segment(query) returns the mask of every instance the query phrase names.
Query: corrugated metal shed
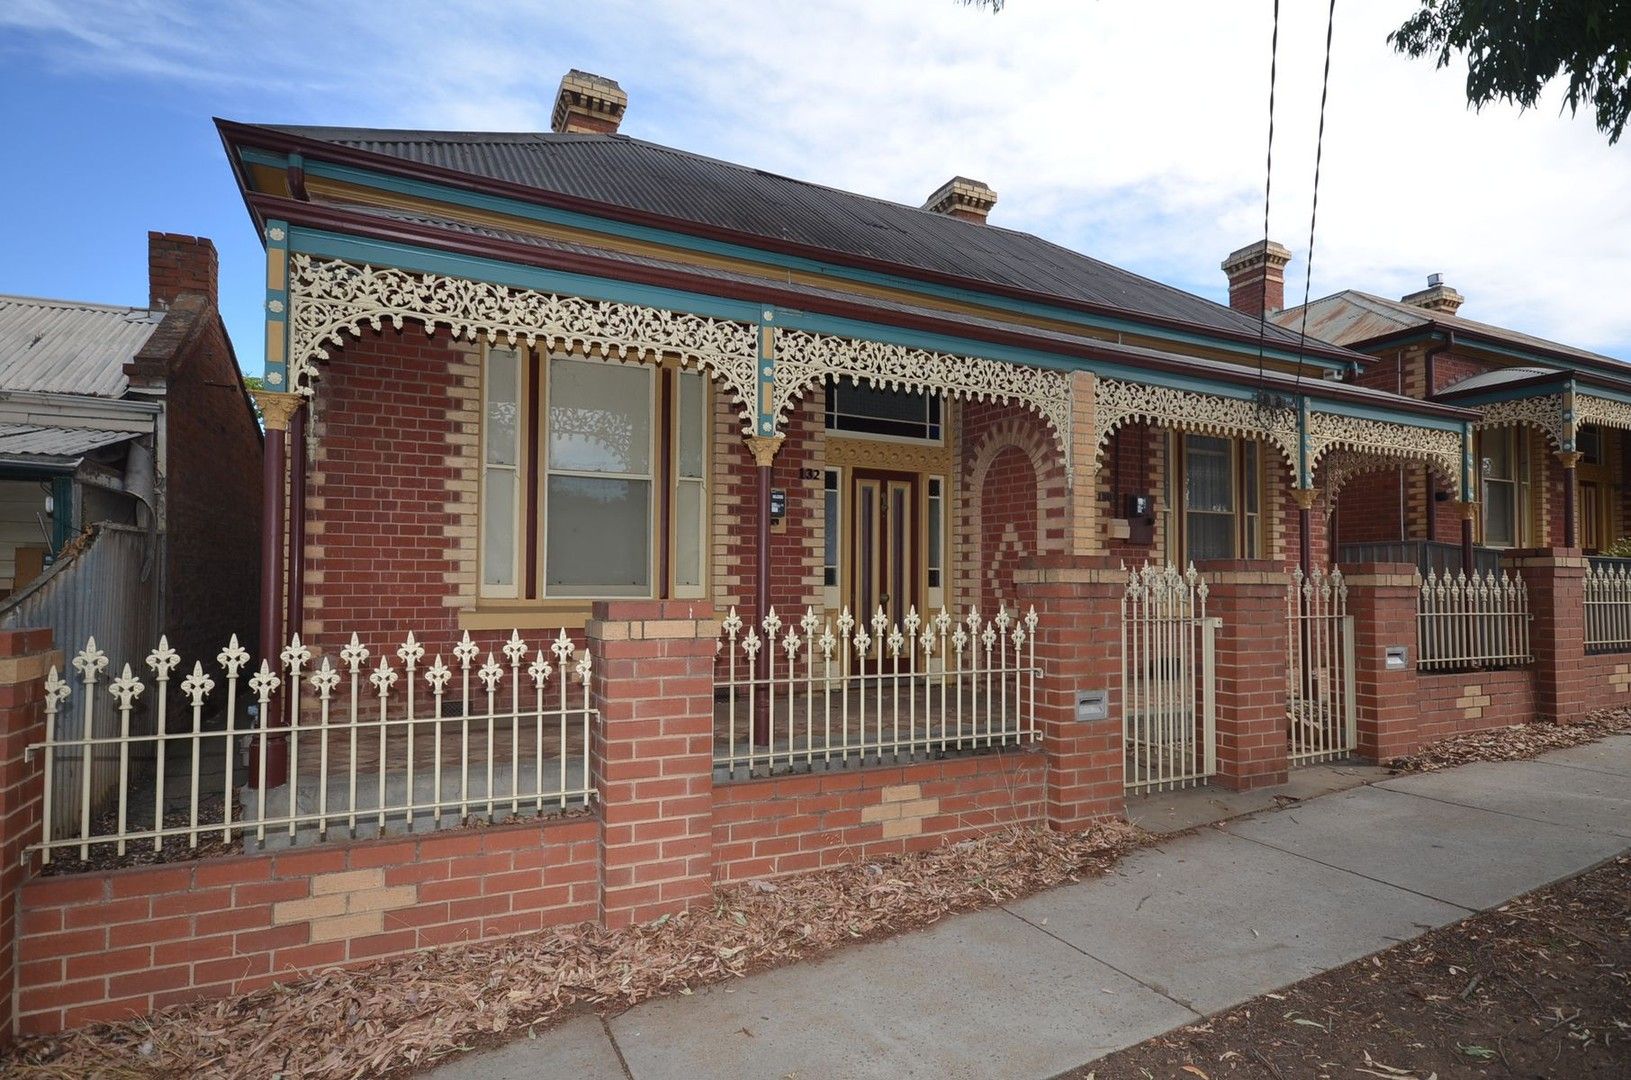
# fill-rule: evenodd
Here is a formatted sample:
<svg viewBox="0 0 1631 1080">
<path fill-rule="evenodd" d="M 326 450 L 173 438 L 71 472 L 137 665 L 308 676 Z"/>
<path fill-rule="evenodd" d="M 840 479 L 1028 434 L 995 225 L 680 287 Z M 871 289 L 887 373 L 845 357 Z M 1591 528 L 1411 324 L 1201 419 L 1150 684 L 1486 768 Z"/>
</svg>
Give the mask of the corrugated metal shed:
<svg viewBox="0 0 1631 1080">
<path fill-rule="evenodd" d="M 129 387 L 123 368 L 144 345 L 164 316 L 162 311 L 0 295 L 0 390 L 75 394 L 113 398 L 121 397 Z"/>
<path fill-rule="evenodd" d="M 470 133 L 271 125 L 271 130 L 629 209 L 834 251 L 1253 336 L 1260 330 L 1257 318 L 1056 245 L 1032 234 L 962 220 L 910 206 L 798 180 L 620 135 Z M 1281 345 L 1295 344 L 1296 336 L 1269 324 L 1269 337 Z"/>
<path fill-rule="evenodd" d="M 1503 327 L 1442 312 L 1431 311 L 1356 290 L 1347 290 L 1313 301 L 1308 306 L 1307 334 L 1332 344 L 1349 346 L 1387 335 L 1433 323 L 1524 348 L 1564 354 L 1598 365 L 1606 364 L 1624 367 L 1631 374 L 1631 365 L 1622 360 L 1576 348 Z M 1292 331 L 1302 326 L 1303 307 L 1284 309 L 1272 315 L 1272 320 Z"/>
</svg>

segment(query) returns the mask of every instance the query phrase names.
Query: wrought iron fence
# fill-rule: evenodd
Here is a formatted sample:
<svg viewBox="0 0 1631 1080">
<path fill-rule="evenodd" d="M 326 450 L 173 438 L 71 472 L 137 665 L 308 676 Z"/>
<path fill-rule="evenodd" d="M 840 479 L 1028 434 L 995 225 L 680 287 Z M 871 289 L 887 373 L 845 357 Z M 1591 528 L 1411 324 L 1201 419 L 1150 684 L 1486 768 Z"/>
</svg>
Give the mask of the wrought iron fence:
<svg viewBox="0 0 1631 1080">
<path fill-rule="evenodd" d="M 1297 567 L 1289 573 L 1287 595 L 1287 696 L 1288 758 L 1293 765 L 1314 763 L 1344 756 L 1355 749 L 1357 730 L 1353 617 L 1346 610 L 1347 586 L 1340 569 L 1327 572 L 1316 566 L 1306 575 Z"/>
<path fill-rule="evenodd" d="M 178 682 L 188 715 L 169 731 L 168 690 L 183 661 L 162 637 L 139 676 L 128 663 L 110 680 L 108 658 L 92 638 L 74 658 L 66 680 L 53 667 L 46 681 L 46 740 L 28 748 L 29 758 L 43 754 L 45 793 L 42 850 L 48 863 L 57 852 L 125 854 L 132 845 L 199 847 L 201 841 L 288 842 L 374 835 L 395 829 L 431 829 L 565 807 L 592 798 L 588 762 L 591 727 L 597 715 L 589 699 L 590 656 L 562 632 L 545 648 L 534 650 L 516 633 L 486 660 L 467 633 L 452 649 L 453 667 L 438 655 L 426 666 L 424 648 L 410 632 L 400 646 L 371 666 L 372 653 L 354 634 L 336 658 L 318 657 L 296 635 L 281 652 L 279 669 L 250 667 L 250 656 L 234 636 L 209 669 L 198 659 Z M 117 804 L 99 814 L 83 778 L 98 758 L 117 763 Z M 131 712 L 145 693 L 153 699 L 157 722 L 152 732 L 132 731 Z M 238 779 L 248 770 L 265 782 L 240 790 Z M 65 785 L 78 812 L 63 815 Z"/>
<path fill-rule="evenodd" d="M 1585 644 L 1588 651 L 1595 652 L 1631 651 L 1631 566 L 1625 560 L 1589 559 L 1584 584 L 1585 630 Z"/>
<path fill-rule="evenodd" d="M 1418 667 L 1423 670 L 1474 670 L 1525 665 L 1533 661 L 1530 645 L 1530 613 L 1525 581 L 1507 571 L 1475 573 L 1470 577 L 1458 571 L 1454 575 L 1429 572 L 1421 585 L 1418 602 Z"/>
<path fill-rule="evenodd" d="M 1222 620 L 1206 616 L 1207 583 L 1191 565 L 1184 573 L 1173 566 L 1147 565 L 1130 571 L 1121 606 L 1124 782 L 1129 790 L 1158 791 L 1202 784 L 1217 771 L 1215 639 Z"/>
<path fill-rule="evenodd" d="M 785 623 L 772 608 L 756 627 L 731 608 L 717 643 L 715 767 L 730 778 L 850 765 L 903 761 L 1028 742 L 1037 738 L 1035 632 L 1039 621 L 1034 609 L 1019 617 L 1003 608 L 989 620 L 972 609 L 959 621 L 945 611 L 925 619 L 913 607 L 897 625 L 880 609 L 863 624 L 846 607 L 835 621 L 809 610 L 795 623 Z"/>
</svg>

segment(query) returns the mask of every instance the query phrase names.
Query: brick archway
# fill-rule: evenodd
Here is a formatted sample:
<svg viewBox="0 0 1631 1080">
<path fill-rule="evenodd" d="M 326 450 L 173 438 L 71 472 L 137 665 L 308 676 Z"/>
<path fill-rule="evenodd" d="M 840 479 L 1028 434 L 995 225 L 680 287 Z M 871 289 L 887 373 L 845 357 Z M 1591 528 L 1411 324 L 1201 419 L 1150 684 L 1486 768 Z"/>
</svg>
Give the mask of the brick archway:
<svg viewBox="0 0 1631 1080">
<path fill-rule="evenodd" d="M 983 409 L 969 408 L 965 413 L 965 466 L 962 479 L 963 505 L 959 531 L 960 547 L 959 603 L 977 603 L 982 610 L 994 610 L 1000 602 L 1014 604 L 1013 573 L 1025 558 L 1062 549 L 1065 541 L 1060 514 L 1049 512 L 1064 507 L 1068 496 L 1065 472 L 1045 426 L 1030 414 L 1001 409 L 982 417 Z"/>
</svg>

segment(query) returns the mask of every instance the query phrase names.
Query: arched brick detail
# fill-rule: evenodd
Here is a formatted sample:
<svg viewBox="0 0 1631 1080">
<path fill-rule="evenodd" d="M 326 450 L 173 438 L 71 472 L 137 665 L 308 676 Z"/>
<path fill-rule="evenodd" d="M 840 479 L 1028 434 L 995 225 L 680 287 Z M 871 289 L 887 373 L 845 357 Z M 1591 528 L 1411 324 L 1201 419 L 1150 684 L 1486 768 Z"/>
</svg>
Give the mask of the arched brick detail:
<svg viewBox="0 0 1631 1080">
<path fill-rule="evenodd" d="M 960 484 L 962 495 L 958 526 L 956 601 L 959 605 L 978 604 L 982 610 L 993 610 L 999 602 L 1014 604 L 1013 572 L 1023 560 L 1035 555 L 1065 551 L 1067 542 L 1068 482 L 1048 428 L 1038 417 L 1017 407 L 969 403 L 964 407 L 961 429 L 963 451 Z"/>
</svg>

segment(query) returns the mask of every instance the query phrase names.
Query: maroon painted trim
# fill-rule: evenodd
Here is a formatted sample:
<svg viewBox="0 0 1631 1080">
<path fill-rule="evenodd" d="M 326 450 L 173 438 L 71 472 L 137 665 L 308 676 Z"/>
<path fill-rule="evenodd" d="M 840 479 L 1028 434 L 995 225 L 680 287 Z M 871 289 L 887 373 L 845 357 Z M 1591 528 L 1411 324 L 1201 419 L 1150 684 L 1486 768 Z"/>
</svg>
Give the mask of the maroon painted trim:
<svg viewBox="0 0 1631 1080">
<path fill-rule="evenodd" d="M 284 152 L 486 194 L 497 194 L 530 204 L 586 214 L 747 247 L 915 280 L 1059 307 L 1102 316 L 1140 321 L 1155 327 L 1198 333 L 1245 345 L 1258 345 L 1259 335 L 1225 330 L 1170 317 L 1129 312 L 1125 309 L 834 250 L 691 221 L 544 190 L 509 181 L 481 177 L 451 169 L 215 118 L 230 157 L 237 161 L 236 147 L 243 145 Z M 1375 359 L 1361 352 L 1316 341 L 1304 345 L 1304 353 L 1336 361 L 1369 365 Z M 242 190 L 249 194 L 245 175 L 235 167 Z"/>
<path fill-rule="evenodd" d="M 526 552 L 525 559 L 525 596 L 529 599 L 537 599 L 542 591 L 538 579 L 539 569 L 538 550 L 539 546 L 540 486 L 547 474 L 540 444 L 543 365 L 538 350 L 528 349 L 528 377 L 527 426 L 525 448 L 527 467 L 523 495 Z"/>
<path fill-rule="evenodd" d="M 366 238 L 414 245 L 459 254 L 763 304 L 1023 348 L 1067 357 L 1123 363 L 1132 366 L 1256 388 L 1267 378 L 1285 390 L 1297 385 L 1317 391 L 1317 398 L 1457 420 L 1477 419 L 1477 412 L 1411 398 L 1379 401 L 1371 393 L 1346 384 L 1273 373 L 1261 376 L 1253 369 L 1201 368 L 1173 354 L 1089 339 L 1064 342 L 1013 329 L 983 326 L 917 313 L 880 309 L 860 303 L 779 288 L 773 283 L 743 283 L 571 252 L 557 251 L 491 237 L 453 233 L 432 227 L 272 196 L 250 195 L 248 199 L 257 212 L 296 224 L 339 231 Z"/>
<path fill-rule="evenodd" d="M 1513 360 L 1510 349 L 1563 364 L 1569 369 L 1559 374 L 1605 379 L 1599 385 L 1624 391 L 1631 380 L 1631 364 L 1623 364 L 1611 358 L 1596 360 L 1559 350 L 1523 344 L 1491 334 L 1430 320 L 1416 326 L 1354 342 L 1347 347 L 1353 350 L 1368 350 L 1386 348 L 1394 342 L 1427 333 L 1448 337 L 1476 346 L 1481 344 L 1502 350 L 1499 355 L 1504 362 Z M 1585 370 L 1580 370 L 1573 365 L 1584 365 Z M 1448 388 L 1441 397 L 1451 392 Z"/>
</svg>

